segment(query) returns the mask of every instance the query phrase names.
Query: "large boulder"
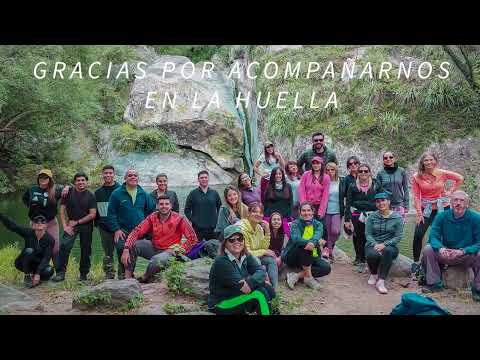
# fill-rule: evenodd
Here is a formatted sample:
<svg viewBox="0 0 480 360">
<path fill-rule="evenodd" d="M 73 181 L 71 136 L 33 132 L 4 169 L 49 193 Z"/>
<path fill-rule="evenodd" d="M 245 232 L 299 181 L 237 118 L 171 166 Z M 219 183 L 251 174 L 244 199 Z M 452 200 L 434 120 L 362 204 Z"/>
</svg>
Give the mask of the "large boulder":
<svg viewBox="0 0 480 360">
<path fill-rule="evenodd" d="M 45 310 L 42 304 L 30 296 L 22 292 L 10 287 L 0 283 L 0 314 L 3 313 L 32 312 L 40 312 Z"/>
<path fill-rule="evenodd" d="M 411 276 L 411 266 L 413 262 L 413 260 L 403 255 L 399 254 L 397 258 L 394 260 L 390 270 L 389 275 L 391 277 L 407 277 Z"/>
<path fill-rule="evenodd" d="M 201 170 L 209 170 L 209 181 L 210 185 L 228 184 L 234 180 L 234 176 L 224 170 L 214 162 L 206 155 L 191 151 L 181 150 L 176 153 L 130 153 L 126 155 L 116 157 L 111 161 L 116 170 L 120 182 L 126 170 L 130 168 L 135 168 L 139 173 L 142 186 L 152 187 L 156 187 L 155 178 L 160 173 L 164 173 L 168 174 L 168 178 L 169 186 L 198 186 L 197 174 Z"/>
<path fill-rule="evenodd" d="M 72 307 L 82 310 L 86 310 L 93 307 L 116 306 L 126 305 L 144 295 L 140 284 L 135 278 L 128 279 L 119 281 L 117 280 L 108 280 L 97 285 L 84 289 L 72 299 Z"/>
<path fill-rule="evenodd" d="M 161 56 L 146 67 L 146 75 L 142 78 L 136 78 L 133 84 L 128 104 L 124 114 L 124 120 L 138 127 L 157 127 L 162 129 L 174 140 L 177 145 L 189 147 L 207 153 L 224 169 L 236 169 L 240 171 L 243 164 L 240 160 L 243 152 L 243 131 L 235 103 L 235 95 L 234 82 L 226 78 L 225 74 L 216 68 L 211 73 L 211 78 L 206 74 L 202 77 L 203 62 L 195 64 L 193 76 L 189 78 L 192 72 L 188 58 L 181 56 Z M 147 97 L 149 92 L 154 92 L 153 101 L 148 103 L 153 109 L 146 108 Z M 173 108 L 165 97 L 167 92 L 172 97 L 176 94 L 175 102 Z M 173 72 L 164 72 L 168 67 L 167 63 L 173 63 L 175 68 Z M 181 69 L 185 65 L 183 76 Z"/>
<path fill-rule="evenodd" d="M 205 300 L 208 298 L 209 292 L 209 276 L 210 270 L 213 260 L 209 258 L 200 258 L 186 263 L 184 277 L 184 283 L 185 287 L 191 289 L 191 295 L 200 299 Z"/>
<path fill-rule="evenodd" d="M 467 288 L 469 284 L 473 279 L 473 271 L 469 268 L 462 266 L 448 266 L 448 268 L 444 271 L 442 275 L 444 284 L 446 288 L 451 289 L 463 289 Z"/>
</svg>

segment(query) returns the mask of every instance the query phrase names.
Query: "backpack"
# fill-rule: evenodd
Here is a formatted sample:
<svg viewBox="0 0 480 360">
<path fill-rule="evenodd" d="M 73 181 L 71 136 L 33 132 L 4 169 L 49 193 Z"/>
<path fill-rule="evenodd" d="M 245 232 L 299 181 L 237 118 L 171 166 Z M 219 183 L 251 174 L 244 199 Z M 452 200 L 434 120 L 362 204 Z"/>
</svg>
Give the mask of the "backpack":
<svg viewBox="0 0 480 360">
<path fill-rule="evenodd" d="M 401 303 L 395 306 L 392 311 L 390 315 L 451 315 L 450 312 L 442 308 L 431 298 L 420 295 L 416 293 L 410 293 L 404 293 L 401 299 Z"/>
</svg>

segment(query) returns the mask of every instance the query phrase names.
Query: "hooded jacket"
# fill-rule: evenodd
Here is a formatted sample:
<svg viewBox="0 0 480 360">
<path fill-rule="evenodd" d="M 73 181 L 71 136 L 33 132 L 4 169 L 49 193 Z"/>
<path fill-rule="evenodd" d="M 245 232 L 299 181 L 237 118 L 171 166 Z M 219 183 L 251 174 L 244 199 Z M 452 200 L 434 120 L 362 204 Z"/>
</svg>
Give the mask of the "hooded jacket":
<svg viewBox="0 0 480 360">
<path fill-rule="evenodd" d="M 307 243 L 312 242 L 316 247 L 323 234 L 323 225 L 321 221 L 317 221 L 314 217 L 310 223 L 300 218 L 299 218 L 290 224 L 290 229 L 291 235 L 289 240 L 282 252 L 281 258 L 284 263 L 292 250 L 298 247 L 305 247 Z M 308 240 L 303 239 L 305 227 L 309 224 L 313 225 L 314 232 L 312 238 Z"/>
<path fill-rule="evenodd" d="M 403 225 L 401 216 L 396 212 L 392 212 L 388 218 L 384 218 L 378 210 L 367 218 L 365 226 L 366 243 L 365 247 L 372 247 L 378 244 L 382 243 L 386 246 L 396 246 L 402 238 L 403 234 Z"/>
<path fill-rule="evenodd" d="M 407 209 L 409 208 L 409 200 L 408 179 L 406 171 L 402 168 L 395 164 L 395 166 L 391 168 L 386 167 L 377 174 L 377 180 L 382 186 L 385 192 L 387 192 L 390 196 L 391 206 L 401 206 Z"/>
<path fill-rule="evenodd" d="M 480 251 L 480 213 L 470 209 L 466 209 L 464 216 L 458 219 L 454 218 L 453 209 L 449 209 L 437 214 L 433 222 L 430 232 L 428 242 L 436 252 L 443 247 L 451 249 L 463 249 L 466 254 L 475 254 Z"/>
</svg>

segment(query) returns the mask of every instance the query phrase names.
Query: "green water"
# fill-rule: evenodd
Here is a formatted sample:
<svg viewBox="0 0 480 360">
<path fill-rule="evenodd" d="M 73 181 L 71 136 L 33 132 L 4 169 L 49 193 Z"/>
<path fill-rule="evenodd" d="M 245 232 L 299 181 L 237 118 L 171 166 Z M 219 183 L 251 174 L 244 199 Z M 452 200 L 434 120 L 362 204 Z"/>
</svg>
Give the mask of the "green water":
<svg viewBox="0 0 480 360">
<path fill-rule="evenodd" d="M 29 227 L 29 220 L 27 216 L 28 212 L 21 200 L 22 193 L 12 193 L 14 194 L 0 195 L 0 212 L 14 219 L 17 224 Z M 1 248 L 9 244 L 17 244 L 19 247 L 23 247 L 23 239 L 18 235 L 7 230 L 3 224 L 0 224 L 0 248 Z M 92 263 L 101 262 L 103 255 L 103 250 L 101 244 L 101 240 L 97 229 L 95 228 L 93 232 L 92 249 Z M 180 212 L 183 214 L 186 198 L 193 187 L 169 187 L 169 190 L 172 190 L 176 192 L 179 200 Z M 80 252 L 79 240 L 77 236 L 72 252 L 72 256 L 76 257 L 79 261 Z M 224 185 L 219 185 L 217 186 L 210 187 L 218 191 L 223 202 L 223 192 L 226 186 Z M 149 192 L 154 189 L 145 188 L 145 190 Z M 57 217 L 60 223 L 59 214 Z M 62 236 L 62 228 L 60 234 Z"/>
</svg>

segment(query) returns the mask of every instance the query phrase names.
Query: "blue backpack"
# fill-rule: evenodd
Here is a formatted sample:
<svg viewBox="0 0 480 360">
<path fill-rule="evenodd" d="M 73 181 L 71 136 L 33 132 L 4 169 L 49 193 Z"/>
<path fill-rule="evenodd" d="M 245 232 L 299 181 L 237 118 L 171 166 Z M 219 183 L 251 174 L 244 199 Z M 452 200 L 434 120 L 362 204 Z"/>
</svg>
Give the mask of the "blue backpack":
<svg viewBox="0 0 480 360">
<path fill-rule="evenodd" d="M 390 315 L 451 315 L 451 313 L 446 310 L 442 308 L 431 298 L 420 295 L 416 293 L 404 293 L 401 299 L 401 303 L 395 306 L 392 311 Z"/>
</svg>

